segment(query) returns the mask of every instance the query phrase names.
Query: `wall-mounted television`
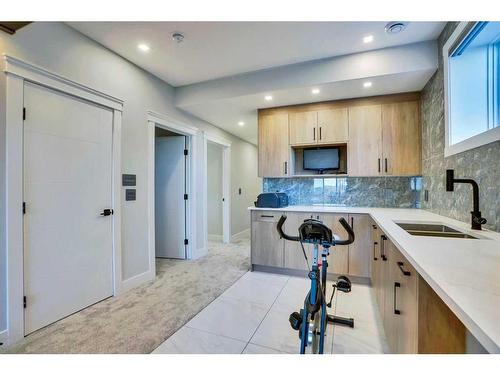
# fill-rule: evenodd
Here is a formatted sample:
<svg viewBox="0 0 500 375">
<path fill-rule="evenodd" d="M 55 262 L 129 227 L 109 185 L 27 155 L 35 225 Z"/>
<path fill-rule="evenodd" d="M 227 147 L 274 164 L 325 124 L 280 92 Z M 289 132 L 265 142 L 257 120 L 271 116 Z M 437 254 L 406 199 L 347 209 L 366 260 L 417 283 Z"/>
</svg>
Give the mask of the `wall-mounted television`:
<svg viewBox="0 0 500 375">
<path fill-rule="evenodd" d="M 308 148 L 303 150 L 303 170 L 311 170 L 318 171 L 320 174 L 327 170 L 338 170 L 340 167 L 340 152 L 338 147 L 327 147 L 323 148 Z"/>
</svg>

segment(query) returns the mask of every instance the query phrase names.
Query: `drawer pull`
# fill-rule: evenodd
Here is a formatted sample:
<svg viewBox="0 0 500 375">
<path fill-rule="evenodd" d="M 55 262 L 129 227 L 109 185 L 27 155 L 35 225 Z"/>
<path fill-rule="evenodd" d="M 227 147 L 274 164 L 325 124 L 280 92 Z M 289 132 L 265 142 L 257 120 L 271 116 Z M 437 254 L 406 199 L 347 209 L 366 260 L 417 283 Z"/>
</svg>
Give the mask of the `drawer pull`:
<svg viewBox="0 0 500 375">
<path fill-rule="evenodd" d="M 394 285 L 394 301 L 393 299 L 394 314 L 399 315 L 401 314 L 401 312 L 400 310 L 396 308 L 397 300 L 397 288 L 400 288 L 401 286 L 402 285 L 398 282 L 395 282 Z"/>
<path fill-rule="evenodd" d="M 397 262 L 397 264 L 399 268 L 405 277 L 406 276 L 411 276 L 411 272 L 409 271 L 404 270 L 403 265 L 404 265 L 403 262 Z"/>
<path fill-rule="evenodd" d="M 263 218 L 274 218 L 274 215 L 259 215 Z"/>
<path fill-rule="evenodd" d="M 376 256 L 376 246 L 378 243 L 379 242 L 374 242 L 373 249 L 373 260 L 376 261 L 379 259 Z"/>
</svg>

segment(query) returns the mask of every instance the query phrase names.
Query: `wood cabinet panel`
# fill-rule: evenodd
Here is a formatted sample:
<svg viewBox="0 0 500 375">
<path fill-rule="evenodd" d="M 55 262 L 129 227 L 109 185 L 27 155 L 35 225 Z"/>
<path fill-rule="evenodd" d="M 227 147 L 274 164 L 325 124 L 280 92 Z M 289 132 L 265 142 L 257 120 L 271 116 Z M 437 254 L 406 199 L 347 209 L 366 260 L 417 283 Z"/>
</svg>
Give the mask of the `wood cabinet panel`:
<svg viewBox="0 0 500 375">
<path fill-rule="evenodd" d="M 420 103 L 416 101 L 404 102 L 385 104 L 382 105 L 382 131 L 383 153 L 383 173 L 390 175 L 416 175 L 421 174 L 421 136 L 420 113 Z"/>
<path fill-rule="evenodd" d="M 338 274 L 349 274 L 349 246 L 335 246 L 330 248 L 330 254 L 328 258 L 328 272 Z M 331 228 L 333 233 L 343 238 L 347 237 L 345 231 L 339 222 L 339 218 L 343 217 L 348 221 L 348 215 L 326 214 L 322 214 L 317 216 L 324 224 Z"/>
<path fill-rule="evenodd" d="M 348 108 L 341 108 L 337 109 L 317 111 L 318 121 L 318 143 L 344 143 L 348 141 Z"/>
<path fill-rule="evenodd" d="M 284 240 L 281 239 L 276 229 L 277 222 L 282 213 L 274 211 L 252 211 L 251 234 L 251 263 L 257 265 L 277 267 L 283 267 Z"/>
<path fill-rule="evenodd" d="M 274 114 L 259 116 L 258 133 L 258 175 L 261 177 L 276 177 L 285 176 L 290 174 L 290 151 L 288 133 L 288 114 L 284 113 L 278 113 Z"/>
<path fill-rule="evenodd" d="M 373 223 L 369 215 L 361 214 L 350 214 L 349 217 L 350 222 L 355 234 L 355 241 L 349 247 L 349 262 L 348 271 L 349 275 L 364 277 L 370 277 L 371 271 L 371 252 L 373 244 L 372 239 L 372 225 Z"/>
<path fill-rule="evenodd" d="M 318 139 L 319 135 L 317 133 L 317 111 L 311 111 L 309 112 L 305 112 L 289 113 L 289 123 L 290 145 L 296 145 L 316 143 Z"/>
<path fill-rule="evenodd" d="M 348 156 L 348 175 L 357 176 L 373 176 L 381 174 L 382 142 L 381 115 L 381 105 L 373 105 L 369 106 L 349 107 L 349 133 Z"/>
<path fill-rule="evenodd" d="M 307 262 L 305 260 L 301 246 L 299 242 L 285 241 L 284 266 L 286 268 L 302 270 L 308 270 Z M 284 226 L 285 233 L 295 236 L 298 235 L 298 229 L 305 219 L 313 218 L 313 214 L 309 213 L 294 213 L 290 212 L 285 214 L 288 216 Z M 311 244 L 303 244 L 308 258 L 309 265 L 311 264 L 313 247 Z"/>
</svg>

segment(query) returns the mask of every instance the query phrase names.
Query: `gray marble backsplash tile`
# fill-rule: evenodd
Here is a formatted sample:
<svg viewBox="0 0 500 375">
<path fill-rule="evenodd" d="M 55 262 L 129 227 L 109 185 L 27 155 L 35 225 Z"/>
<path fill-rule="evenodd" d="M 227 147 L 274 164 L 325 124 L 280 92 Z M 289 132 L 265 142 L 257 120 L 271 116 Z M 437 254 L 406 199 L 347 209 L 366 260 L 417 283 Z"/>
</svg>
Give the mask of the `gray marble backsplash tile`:
<svg viewBox="0 0 500 375">
<path fill-rule="evenodd" d="M 290 205 L 330 205 L 369 207 L 393 207 L 420 208 L 421 177 L 416 176 L 410 177 L 394 177 L 346 177 L 308 178 L 304 177 L 292 178 L 263 178 L 263 192 L 284 192 L 288 194 Z"/>
</svg>

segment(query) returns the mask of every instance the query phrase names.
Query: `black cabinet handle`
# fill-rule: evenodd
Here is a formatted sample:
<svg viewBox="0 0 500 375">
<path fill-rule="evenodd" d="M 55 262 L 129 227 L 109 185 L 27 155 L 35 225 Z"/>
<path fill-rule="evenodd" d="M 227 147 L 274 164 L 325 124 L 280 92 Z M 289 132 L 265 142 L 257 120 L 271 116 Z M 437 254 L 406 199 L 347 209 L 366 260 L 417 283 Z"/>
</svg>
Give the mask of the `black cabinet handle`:
<svg viewBox="0 0 500 375">
<path fill-rule="evenodd" d="M 385 159 L 385 170 L 386 174 L 388 170 L 388 161 L 386 157 Z"/>
<path fill-rule="evenodd" d="M 319 130 L 319 140 L 323 139 L 322 138 L 322 128 L 320 125 Z"/>
<path fill-rule="evenodd" d="M 403 265 L 404 265 L 403 262 L 397 262 L 397 264 L 399 268 L 405 277 L 406 276 L 411 276 L 411 272 L 409 271 L 404 270 Z"/>
<path fill-rule="evenodd" d="M 401 312 L 400 310 L 396 308 L 397 300 L 397 296 L 396 298 L 397 292 L 397 288 L 400 288 L 401 286 L 402 285 L 398 282 L 395 282 L 394 285 L 394 298 L 393 300 L 394 314 L 399 315 L 401 314 Z"/>
<path fill-rule="evenodd" d="M 378 171 L 380 174 L 381 170 L 381 160 L 382 159 L 378 158 Z"/>
<path fill-rule="evenodd" d="M 379 243 L 375 241 L 373 245 L 373 260 L 376 261 L 379 259 L 376 256 L 376 245 Z"/>
<path fill-rule="evenodd" d="M 387 261 L 387 257 L 385 253 L 385 242 L 387 239 L 388 238 L 384 235 L 381 235 L 381 244 L 380 251 L 381 257 L 383 261 Z"/>
<path fill-rule="evenodd" d="M 316 140 L 316 128 L 313 128 L 313 140 Z"/>
<path fill-rule="evenodd" d="M 274 215 L 259 215 L 263 218 L 274 218 Z"/>
<path fill-rule="evenodd" d="M 353 217 L 351 217 L 351 227 L 354 231 L 354 226 Z"/>
<path fill-rule="evenodd" d="M 284 174 L 286 175 L 288 173 L 287 168 L 287 163 L 285 160 L 284 165 Z"/>
<path fill-rule="evenodd" d="M 377 229 L 377 226 L 376 225 L 372 225 L 373 230 L 374 229 Z"/>
</svg>

